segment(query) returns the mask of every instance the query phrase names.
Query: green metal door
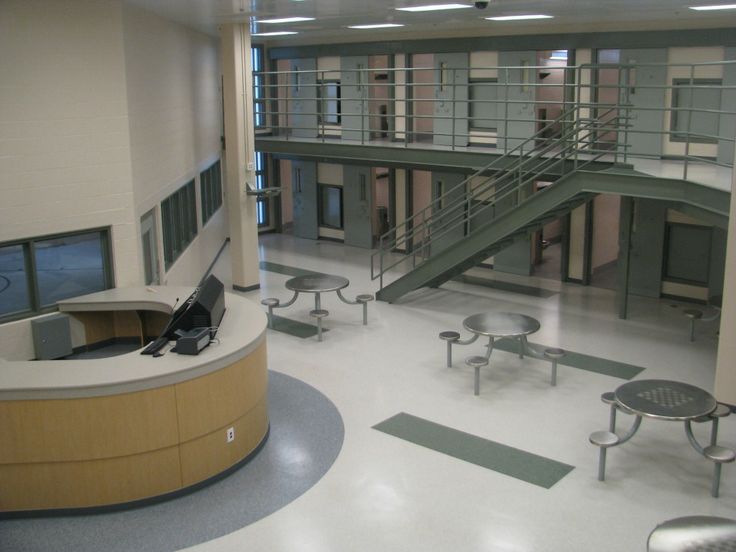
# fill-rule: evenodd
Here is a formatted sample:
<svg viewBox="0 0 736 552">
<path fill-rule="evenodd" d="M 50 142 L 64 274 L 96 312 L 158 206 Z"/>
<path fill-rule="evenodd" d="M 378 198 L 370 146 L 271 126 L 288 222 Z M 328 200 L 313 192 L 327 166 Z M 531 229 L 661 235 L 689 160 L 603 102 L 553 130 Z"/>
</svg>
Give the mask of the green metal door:
<svg viewBox="0 0 736 552">
<path fill-rule="evenodd" d="M 499 116 L 503 122 L 499 123 L 498 134 L 498 148 L 508 150 L 512 149 L 528 138 L 535 134 L 535 94 L 536 72 L 533 68 L 536 63 L 536 51 L 525 51 L 523 52 L 499 52 L 499 63 L 500 67 L 498 76 L 499 88 L 499 97 L 505 101 L 499 105 Z"/>
<path fill-rule="evenodd" d="M 371 178 L 371 167 L 345 165 L 343 169 L 343 202 L 344 224 L 344 244 L 366 248 L 372 248 L 373 244 L 372 219 L 373 207 L 373 198 Z"/>
<path fill-rule="evenodd" d="M 368 56 L 350 56 L 341 58 L 341 101 L 342 139 L 368 141 L 370 133 L 370 127 L 368 117 L 368 85 L 369 75 L 367 71 L 368 65 Z"/>
<path fill-rule="evenodd" d="M 292 136 L 304 138 L 316 137 L 318 129 L 317 108 L 317 96 L 316 59 L 298 59 L 290 61 L 289 90 L 287 111 L 289 111 L 289 124 Z"/>
<path fill-rule="evenodd" d="M 292 161 L 292 190 L 293 212 L 293 231 L 295 237 L 311 239 L 317 239 L 319 234 L 318 225 L 318 195 L 316 173 L 316 162 Z"/>
<path fill-rule="evenodd" d="M 468 146 L 468 79 L 469 53 L 446 53 L 434 55 L 435 84 L 434 123 L 433 121 L 434 144 L 454 146 Z"/>
</svg>

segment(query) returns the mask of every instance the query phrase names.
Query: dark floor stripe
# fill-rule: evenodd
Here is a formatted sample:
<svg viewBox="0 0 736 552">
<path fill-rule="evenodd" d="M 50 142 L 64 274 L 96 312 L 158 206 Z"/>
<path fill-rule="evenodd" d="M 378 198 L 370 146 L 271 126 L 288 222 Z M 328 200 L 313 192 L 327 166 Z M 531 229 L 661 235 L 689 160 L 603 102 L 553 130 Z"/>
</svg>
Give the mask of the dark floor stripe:
<svg viewBox="0 0 736 552">
<path fill-rule="evenodd" d="M 642 367 L 620 362 L 566 350 L 566 354 L 562 359 L 558 360 L 558 364 L 572 367 L 600 374 L 627 380 L 632 379 L 646 369 Z M 518 353 L 518 341 L 505 339 L 503 340 L 497 340 L 494 344 L 494 349 L 498 349 L 507 352 Z M 530 342 L 530 345 L 542 351 L 549 346 Z"/>
<path fill-rule="evenodd" d="M 319 275 L 323 273 L 302 269 L 295 267 L 265 261 L 261 261 L 259 264 L 260 269 L 265 271 L 277 273 L 294 277 L 298 276 Z"/>
<path fill-rule="evenodd" d="M 271 329 L 302 338 L 308 338 L 317 335 L 317 327 L 314 325 L 274 315 L 273 318 L 273 328 Z M 323 333 L 329 331 L 329 330 L 323 327 Z"/>
<path fill-rule="evenodd" d="M 374 426 L 375 429 L 416 444 L 506 475 L 549 489 L 571 471 L 575 467 L 492 441 L 404 413 L 400 413 Z"/>
<path fill-rule="evenodd" d="M 522 285 L 496 280 L 489 279 L 466 275 L 461 275 L 453 278 L 453 281 L 469 284 L 482 286 L 503 291 L 522 294 L 535 297 L 544 298 L 548 298 L 558 294 L 558 292 L 545 289 Z"/>
</svg>

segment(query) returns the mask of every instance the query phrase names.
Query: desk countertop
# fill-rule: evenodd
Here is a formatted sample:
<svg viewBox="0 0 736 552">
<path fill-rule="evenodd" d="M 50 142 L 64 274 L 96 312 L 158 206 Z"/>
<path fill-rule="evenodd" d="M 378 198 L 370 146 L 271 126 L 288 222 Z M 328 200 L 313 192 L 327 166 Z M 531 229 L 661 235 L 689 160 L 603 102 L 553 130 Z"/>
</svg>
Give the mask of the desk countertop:
<svg viewBox="0 0 736 552">
<path fill-rule="evenodd" d="M 218 342 L 212 343 L 197 356 L 181 355 L 169 352 L 158 358 L 133 352 L 109 358 L 90 360 L 15 361 L 0 359 L 0 400 L 63 399 L 113 395 L 160 387 L 189 380 L 216 371 L 250 354 L 265 338 L 267 318 L 259 307 L 247 299 L 227 292 L 225 298 L 226 310 L 217 334 Z M 150 310 L 171 313 L 178 297 L 183 302 L 191 293 L 193 288 L 179 287 L 137 287 L 113 289 L 60 302 L 61 312 L 91 311 Z"/>
</svg>

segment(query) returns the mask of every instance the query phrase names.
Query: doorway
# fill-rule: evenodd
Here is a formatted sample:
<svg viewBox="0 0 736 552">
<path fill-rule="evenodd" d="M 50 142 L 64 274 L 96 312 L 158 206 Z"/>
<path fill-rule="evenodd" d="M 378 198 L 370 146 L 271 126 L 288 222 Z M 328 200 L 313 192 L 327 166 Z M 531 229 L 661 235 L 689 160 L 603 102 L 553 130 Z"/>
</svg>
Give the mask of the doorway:
<svg viewBox="0 0 736 552">
<path fill-rule="evenodd" d="M 160 284 L 156 223 L 155 213 L 156 211 L 155 207 L 141 217 L 141 237 L 143 258 L 144 280 L 144 285 L 156 285 Z"/>
</svg>

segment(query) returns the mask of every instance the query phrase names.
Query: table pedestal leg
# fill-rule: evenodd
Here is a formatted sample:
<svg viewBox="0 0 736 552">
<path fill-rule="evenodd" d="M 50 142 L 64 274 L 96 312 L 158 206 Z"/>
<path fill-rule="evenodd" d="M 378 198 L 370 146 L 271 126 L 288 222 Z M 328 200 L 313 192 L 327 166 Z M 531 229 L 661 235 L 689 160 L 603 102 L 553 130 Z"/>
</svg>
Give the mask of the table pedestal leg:
<svg viewBox="0 0 736 552">
<path fill-rule="evenodd" d="M 315 294 L 315 310 L 321 310 L 321 301 L 320 294 L 321 293 L 317 292 Z"/>
<path fill-rule="evenodd" d="M 519 337 L 519 358 L 522 359 L 524 358 L 524 354 L 526 345 L 526 336 L 523 335 Z"/>
<path fill-rule="evenodd" d="M 488 352 L 487 350 L 486 358 L 489 359 L 493 350 L 494 344 L 494 337 L 490 336 L 492 337 L 489 337 L 489 342 L 487 346 Z"/>
</svg>

